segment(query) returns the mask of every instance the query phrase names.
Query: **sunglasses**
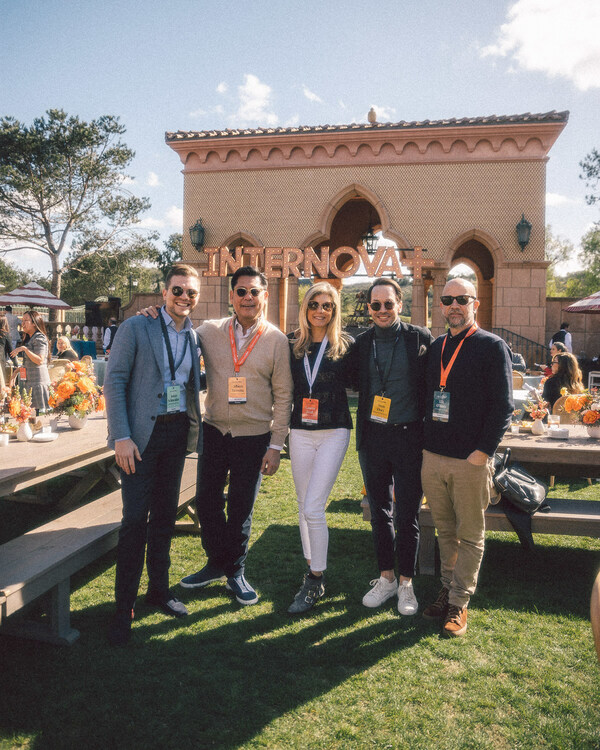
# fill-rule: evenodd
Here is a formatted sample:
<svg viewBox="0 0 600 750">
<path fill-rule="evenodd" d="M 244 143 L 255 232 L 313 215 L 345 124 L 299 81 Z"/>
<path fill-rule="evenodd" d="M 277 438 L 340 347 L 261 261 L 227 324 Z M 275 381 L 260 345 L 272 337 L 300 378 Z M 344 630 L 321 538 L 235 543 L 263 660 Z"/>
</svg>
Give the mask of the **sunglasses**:
<svg viewBox="0 0 600 750">
<path fill-rule="evenodd" d="M 470 300 L 474 300 L 477 298 L 469 295 L 461 295 L 455 296 L 445 295 L 440 297 L 441 303 L 445 306 L 450 306 L 455 299 L 459 305 L 464 306 L 468 305 Z"/>
<path fill-rule="evenodd" d="M 318 310 L 321 307 L 323 311 L 330 312 L 335 309 L 335 304 L 331 302 L 320 303 L 314 300 L 308 302 L 307 306 L 309 310 L 314 311 Z"/>
<path fill-rule="evenodd" d="M 258 297 L 264 290 L 263 288 L 257 288 L 255 287 L 248 289 L 244 287 L 236 287 L 234 290 L 238 297 L 243 298 L 249 293 L 254 297 Z"/>
<path fill-rule="evenodd" d="M 198 295 L 198 290 L 192 289 L 185 289 L 179 286 L 173 286 L 170 290 L 175 297 L 180 297 L 185 293 L 189 299 L 195 299 Z"/>
<path fill-rule="evenodd" d="M 397 303 L 391 300 L 386 300 L 383 304 L 385 310 L 389 311 L 394 309 Z M 375 302 L 368 303 L 370 307 L 373 311 L 378 312 L 382 307 L 382 303 L 378 301 L 373 301 Z"/>
</svg>

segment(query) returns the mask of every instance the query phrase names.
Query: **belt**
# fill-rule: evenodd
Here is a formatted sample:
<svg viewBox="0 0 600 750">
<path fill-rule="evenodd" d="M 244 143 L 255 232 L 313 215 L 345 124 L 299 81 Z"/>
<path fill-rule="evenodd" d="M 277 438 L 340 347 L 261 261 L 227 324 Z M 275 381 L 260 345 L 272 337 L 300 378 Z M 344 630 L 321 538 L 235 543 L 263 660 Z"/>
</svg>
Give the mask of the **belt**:
<svg viewBox="0 0 600 750">
<path fill-rule="evenodd" d="M 179 420 L 184 417 L 188 418 L 187 412 L 179 411 L 181 412 L 176 412 L 157 415 L 156 420 L 157 422 L 166 423 Z"/>
</svg>

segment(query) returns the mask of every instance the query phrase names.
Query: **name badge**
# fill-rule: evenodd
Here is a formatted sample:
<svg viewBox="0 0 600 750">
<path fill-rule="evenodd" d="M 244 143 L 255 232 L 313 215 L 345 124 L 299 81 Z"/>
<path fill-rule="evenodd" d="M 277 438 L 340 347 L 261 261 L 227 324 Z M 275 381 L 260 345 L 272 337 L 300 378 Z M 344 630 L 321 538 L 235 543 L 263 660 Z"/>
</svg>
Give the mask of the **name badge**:
<svg viewBox="0 0 600 750">
<path fill-rule="evenodd" d="M 318 399 L 307 398 L 303 398 L 301 419 L 304 424 L 318 424 L 318 414 L 319 404 Z"/>
<path fill-rule="evenodd" d="M 236 404 L 246 403 L 246 377 L 233 376 L 235 377 L 229 377 L 228 382 L 228 400 L 230 404 Z"/>
<path fill-rule="evenodd" d="M 432 419 L 436 421 L 449 422 L 450 393 L 445 391 L 435 391 L 433 401 Z"/>
<path fill-rule="evenodd" d="M 169 413 L 178 412 L 180 409 L 180 385 L 172 385 L 167 387 L 166 391 L 167 403 L 167 412 Z"/>
<path fill-rule="evenodd" d="M 19 367 L 19 375 L 21 380 L 26 380 L 26 369 L 24 366 L 20 366 L 22 367 Z"/>
<path fill-rule="evenodd" d="M 373 404 L 371 414 L 371 420 L 376 422 L 387 423 L 391 406 L 391 399 L 386 397 L 375 395 L 373 400 Z"/>
</svg>

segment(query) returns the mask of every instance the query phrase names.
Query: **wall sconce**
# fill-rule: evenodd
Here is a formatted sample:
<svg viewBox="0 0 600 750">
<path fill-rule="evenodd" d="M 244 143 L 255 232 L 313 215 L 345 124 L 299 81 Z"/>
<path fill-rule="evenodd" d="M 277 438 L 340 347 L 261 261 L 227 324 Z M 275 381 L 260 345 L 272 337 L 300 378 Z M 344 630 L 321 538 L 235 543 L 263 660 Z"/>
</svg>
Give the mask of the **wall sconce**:
<svg viewBox="0 0 600 750">
<path fill-rule="evenodd" d="M 522 253 L 529 242 L 531 233 L 532 225 L 529 221 L 525 219 L 524 214 L 522 214 L 522 218 L 516 226 L 517 237 Z"/>
<path fill-rule="evenodd" d="M 373 233 L 372 210 L 370 205 L 369 207 L 369 226 L 368 230 L 361 238 L 362 243 L 366 250 L 369 255 L 373 255 L 376 251 L 378 242 L 378 237 Z"/>
<path fill-rule="evenodd" d="M 204 240 L 205 230 L 202 224 L 201 219 L 198 219 L 195 224 L 195 225 L 189 228 L 189 233 L 191 242 L 195 249 L 199 252 L 201 252 L 204 245 Z"/>
</svg>

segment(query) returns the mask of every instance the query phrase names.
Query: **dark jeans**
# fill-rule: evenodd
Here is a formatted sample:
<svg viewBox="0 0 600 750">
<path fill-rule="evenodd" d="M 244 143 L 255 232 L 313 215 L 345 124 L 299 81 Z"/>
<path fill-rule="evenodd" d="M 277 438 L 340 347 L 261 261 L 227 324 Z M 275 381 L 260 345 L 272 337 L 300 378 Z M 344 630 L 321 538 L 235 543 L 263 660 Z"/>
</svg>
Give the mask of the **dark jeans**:
<svg viewBox="0 0 600 750">
<path fill-rule="evenodd" d="M 142 455 L 142 460 L 135 463 L 135 473 L 128 475 L 121 471 L 123 510 L 117 553 L 115 596 L 118 610 L 129 611 L 134 605 L 144 564 L 144 553 L 147 542 L 147 567 L 149 579 L 148 590 L 160 597 L 166 596 L 169 590 L 170 545 L 176 517 L 181 478 L 185 461 L 189 421 L 185 413 L 180 418 L 167 422 L 157 421 L 147 446 Z"/>
<path fill-rule="evenodd" d="M 203 455 L 199 461 L 196 506 L 198 518 L 201 528 L 201 540 L 210 564 L 222 570 L 229 578 L 244 569 L 248 548 L 254 503 L 260 487 L 262 476 L 260 471 L 263 458 L 270 442 L 270 433 L 254 436 L 233 437 L 229 434 L 225 435 L 209 424 L 203 423 Z M 228 472 L 229 482 L 227 497 L 223 495 Z M 227 517 L 224 513 L 227 504 Z"/>
<path fill-rule="evenodd" d="M 402 426 L 381 425 L 369 422 L 364 424 L 364 433 L 359 458 L 370 506 L 373 537 L 379 570 L 394 570 L 397 555 L 399 574 L 408 577 L 415 576 L 419 539 L 419 527 L 418 518 L 422 496 L 421 476 L 423 424 L 417 422 Z M 395 503 L 392 502 L 389 486 L 394 482 Z"/>
</svg>

